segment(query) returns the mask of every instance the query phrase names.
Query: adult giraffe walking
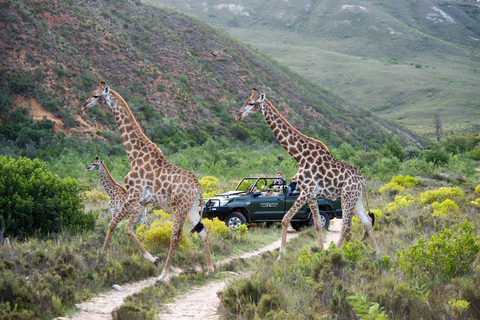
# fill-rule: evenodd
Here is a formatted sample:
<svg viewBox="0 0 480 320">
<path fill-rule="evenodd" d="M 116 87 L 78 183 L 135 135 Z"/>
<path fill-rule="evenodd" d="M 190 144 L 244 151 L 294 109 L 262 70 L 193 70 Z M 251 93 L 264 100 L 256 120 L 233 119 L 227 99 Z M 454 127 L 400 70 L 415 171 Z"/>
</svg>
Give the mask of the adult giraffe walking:
<svg viewBox="0 0 480 320">
<path fill-rule="evenodd" d="M 294 204 L 284 217 L 282 221 L 282 238 L 279 259 L 286 253 L 286 245 L 287 229 L 291 219 L 307 202 L 311 210 L 317 234 L 318 246 L 323 249 L 322 232 L 322 224 L 320 218 L 316 197 L 331 199 L 341 198 L 343 222 L 341 234 L 337 244 L 338 248 L 342 243 L 346 235 L 350 231 L 353 213 L 355 211 L 363 224 L 369 237 L 372 246 L 378 253 L 379 249 L 374 236 L 372 220 L 365 211 L 362 202 L 362 193 L 366 188 L 366 181 L 357 168 L 333 157 L 326 146 L 321 142 L 302 134 L 288 123 L 265 97 L 265 92 L 257 96 L 257 91 L 254 87 L 251 95 L 245 102 L 235 118 L 238 122 L 254 112 L 260 112 L 285 150 L 298 162 L 299 168 L 296 176 L 301 192 Z"/>
<path fill-rule="evenodd" d="M 199 204 L 202 198 L 201 186 L 193 173 L 178 167 L 168 162 L 163 155 L 160 149 L 144 135 L 127 104 L 119 94 L 109 88 L 104 81 L 100 81 L 98 88 L 94 91 L 89 99 L 83 105 L 81 110 L 85 111 L 91 107 L 103 104 L 108 106 L 113 114 L 122 138 L 124 146 L 131 164 L 131 169 L 124 179 L 125 184 L 128 189 L 128 198 L 121 210 L 110 223 L 108 232 L 103 247 L 104 251 L 108 248 L 111 237 L 118 223 L 138 204 L 144 206 L 150 203 L 170 203 L 172 208 L 173 226 L 169 252 L 162 272 L 157 281 L 162 283 L 167 277 L 174 253 L 182 238 L 182 228 L 187 217 L 194 227 L 191 232 L 198 232 L 203 243 L 206 259 L 208 273 L 214 272 L 208 241 L 208 231 L 202 223 L 199 211 Z M 136 215 L 132 215 L 126 227 L 126 232 L 139 248 L 146 259 L 158 266 L 159 258 L 153 256 L 147 251 L 136 237 L 133 231 L 133 220 Z"/>
</svg>

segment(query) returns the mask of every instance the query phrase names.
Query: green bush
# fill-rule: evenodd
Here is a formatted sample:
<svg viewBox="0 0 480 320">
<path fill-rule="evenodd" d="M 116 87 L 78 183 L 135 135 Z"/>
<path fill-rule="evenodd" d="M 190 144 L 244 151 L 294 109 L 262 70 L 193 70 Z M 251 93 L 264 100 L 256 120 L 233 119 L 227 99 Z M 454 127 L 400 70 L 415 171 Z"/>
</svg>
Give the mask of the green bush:
<svg viewBox="0 0 480 320">
<path fill-rule="evenodd" d="M 418 184 L 418 180 L 408 175 L 406 176 L 396 176 L 392 177 L 392 180 L 387 184 L 379 189 L 380 194 L 381 193 L 393 191 L 401 192 L 402 191 L 406 188 L 410 188 L 415 186 Z"/>
<path fill-rule="evenodd" d="M 432 280 L 438 280 L 443 283 L 457 276 L 464 276 L 469 270 L 472 264 L 477 258 L 480 247 L 475 238 L 472 234 L 473 228 L 472 224 L 467 221 L 461 224 L 457 233 L 445 228 L 444 230 L 437 235 L 433 235 L 430 240 L 419 239 L 417 243 L 408 249 L 403 248 L 398 254 L 397 265 L 408 275 L 412 277 L 426 277 Z"/>
<path fill-rule="evenodd" d="M 427 205 L 432 203 L 436 201 L 438 202 L 443 201 L 447 199 L 457 199 L 462 198 L 463 194 L 462 190 L 458 187 L 442 187 L 436 190 L 430 190 L 422 193 L 419 197 L 419 202 Z"/>
<path fill-rule="evenodd" d="M 0 155 L 0 224 L 4 229 L 4 236 L 25 237 L 37 234 L 46 235 L 64 230 L 68 230 L 74 232 L 86 229 L 90 230 L 94 228 L 96 215 L 83 213 L 82 194 L 87 189 L 84 183 L 72 178 L 61 179 L 57 176 L 46 170 L 46 164 L 40 161 L 23 158 L 16 160 Z"/>
</svg>

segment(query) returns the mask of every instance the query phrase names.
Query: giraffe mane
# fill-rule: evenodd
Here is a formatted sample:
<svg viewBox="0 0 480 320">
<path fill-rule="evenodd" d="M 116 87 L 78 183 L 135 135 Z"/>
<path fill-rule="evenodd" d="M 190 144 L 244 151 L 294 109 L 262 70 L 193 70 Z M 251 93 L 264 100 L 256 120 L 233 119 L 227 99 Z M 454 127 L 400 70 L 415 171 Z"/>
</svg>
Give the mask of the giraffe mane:
<svg viewBox="0 0 480 320">
<path fill-rule="evenodd" d="M 115 91 L 111 89 L 110 88 L 110 93 L 122 104 L 123 104 L 125 110 L 131 122 L 138 133 L 140 138 L 148 145 L 155 149 L 163 156 L 162 152 L 161 151 L 156 144 L 155 144 L 150 140 L 146 137 L 137 121 L 136 120 L 128 105 L 124 99 Z"/>
<path fill-rule="evenodd" d="M 269 101 L 265 98 L 264 100 L 268 105 L 277 115 L 287 126 L 288 127 L 298 135 L 307 140 L 313 143 L 317 144 L 323 149 L 329 153 L 331 153 L 330 152 L 326 145 L 322 142 L 313 138 L 307 136 L 298 131 L 298 130 L 291 125 Z"/>
</svg>

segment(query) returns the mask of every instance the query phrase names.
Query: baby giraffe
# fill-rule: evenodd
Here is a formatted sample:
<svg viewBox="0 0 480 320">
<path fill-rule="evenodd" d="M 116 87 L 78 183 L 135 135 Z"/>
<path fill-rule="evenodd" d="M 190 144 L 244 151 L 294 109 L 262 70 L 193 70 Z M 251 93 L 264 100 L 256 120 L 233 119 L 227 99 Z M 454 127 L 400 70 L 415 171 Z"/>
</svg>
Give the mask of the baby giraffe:
<svg viewBox="0 0 480 320">
<path fill-rule="evenodd" d="M 97 156 L 92 164 L 89 165 L 86 169 L 87 173 L 89 171 L 98 170 L 100 176 L 100 180 L 102 185 L 110 198 L 109 203 L 109 209 L 113 219 L 121 209 L 124 203 L 128 198 L 128 193 L 125 188 L 114 180 L 106 166 L 103 160 L 99 161 Z M 145 206 L 143 212 L 140 222 L 144 225 L 150 225 L 147 218 L 147 206 Z M 136 211 L 142 207 L 134 209 Z"/>
</svg>

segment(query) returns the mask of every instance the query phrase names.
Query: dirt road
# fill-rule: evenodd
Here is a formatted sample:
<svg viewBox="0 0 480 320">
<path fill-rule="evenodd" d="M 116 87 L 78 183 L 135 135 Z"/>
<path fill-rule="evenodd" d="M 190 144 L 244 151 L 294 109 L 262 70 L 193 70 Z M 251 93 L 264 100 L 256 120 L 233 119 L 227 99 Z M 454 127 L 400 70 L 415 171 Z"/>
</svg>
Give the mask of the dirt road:
<svg viewBox="0 0 480 320">
<path fill-rule="evenodd" d="M 214 281 L 200 287 L 193 288 L 182 296 L 176 299 L 175 302 L 166 305 L 165 311 L 159 314 L 159 319 L 170 319 L 174 320 L 193 319 L 218 319 L 217 308 L 220 302 L 217 294 L 230 280 L 243 275 L 231 273 L 227 280 Z M 74 314 L 69 318 L 58 318 L 61 319 L 86 320 L 112 320 L 111 312 L 116 308 L 123 304 L 124 299 L 128 296 L 138 292 L 145 287 L 154 285 L 158 277 L 153 277 L 138 282 L 122 285 L 123 291 L 117 291 L 113 289 L 106 293 L 94 298 L 87 302 L 76 305 L 82 310 Z M 280 239 L 273 243 L 260 249 L 237 256 L 228 258 L 217 262 L 216 266 L 241 258 L 249 258 L 267 251 L 272 251 L 280 247 Z M 336 242 L 339 236 L 342 220 L 333 219 L 330 224 L 330 229 L 326 236 L 324 243 L 325 249 L 332 241 Z M 297 237 L 297 233 L 289 233 L 287 240 Z M 172 271 L 169 276 L 175 276 L 179 272 Z"/>
</svg>

